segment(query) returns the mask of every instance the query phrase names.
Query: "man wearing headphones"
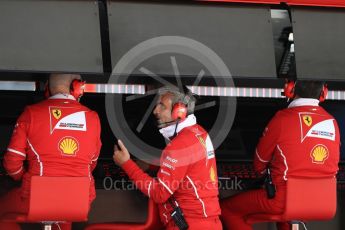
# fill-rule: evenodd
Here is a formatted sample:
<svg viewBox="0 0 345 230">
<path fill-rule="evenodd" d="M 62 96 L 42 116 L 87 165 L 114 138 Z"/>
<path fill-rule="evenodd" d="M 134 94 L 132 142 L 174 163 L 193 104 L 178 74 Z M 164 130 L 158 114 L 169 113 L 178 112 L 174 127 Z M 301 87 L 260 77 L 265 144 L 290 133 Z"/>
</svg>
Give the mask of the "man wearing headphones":
<svg viewBox="0 0 345 230">
<path fill-rule="evenodd" d="M 89 203 L 96 197 L 92 172 L 96 165 L 96 161 L 100 152 L 101 145 L 100 134 L 101 127 L 97 113 L 82 105 L 78 101 L 83 93 L 84 87 L 84 83 L 81 79 L 80 75 L 70 74 L 51 74 L 49 78 L 48 91 L 50 97 L 43 101 L 33 105 L 27 106 L 18 119 L 8 147 L 4 157 L 3 165 L 9 175 L 15 180 L 21 180 L 22 184 L 20 188 L 12 190 L 4 197 L 0 199 L 0 215 L 9 212 L 27 212 L 30 188 L 31 176 L 81 176 L 90 177 L 90 192 Z M 70 224 L 63 227 L 59 225 L 59 229 L 70 229 Z M 68 194 L 60 194 L 64 196 L 68 196 Z"/>
<path fill-rule="evenodd" d="M 159 210 L 162 223 L 164 223 L 167 229 L 187 229 L 188 225 L 190 230 L 198 229 L 211 229 L 215 230 L 222 229 L 221 223 L 219 220 L 220 210 L 218 196 L 218 182 L 215 155 L 212 143 L 208 134 L 201 126 L 196 123 L 196 118 L 193 114 L 196 100 L 186 87 L 181 93 L 177 88 L 162 88 L 158 91 L 160 96 L 153 112 L 157 119 L 161 134 L 170 141 L 162 153 L 160 163 L 160 168 L 156 178 L 152 178 L 143 172 L 130 157 L 129 153 L 123 143 L 119 139 L 118 143 L 120 148 L 115 147 L 114 156 L 113 156 L 115 163 L 122 167 L 122 168 L 135 183 L 139 189 L 149 197 L 159 204 Z"/>
<path fill-rule="evenodd" d="M 257 173 L 264 175 L 270 171 L 273 184 L 266 186 L 266 189 L 261 189 L 250 191 L 236 195 L 225 200 L 221 201 L 222 217 L 223 222 L 228 229 L 233 230 L 249 230 L 253 228 L 244 219 L 251 214 L 283 214 L 285 207 L 286 181 L 293 176 L 316 178 L 335 176 L 338 170 L 340 138 L 338 126 L 336 120 L 321 107 L 319 105 L 319 101 L 323 101 L 327 95 L 327 88 L 323 83 L 315 81 L 305 81 L 299 80 L 295 82 L 286 83 L 285 90 L 285 95 L 293 100 L 286 109 L 277 112 L 265 129 L 256 149 L 254 160 L 254 168 Z M 278 223 L 277 225 L 279 230 L 289 229 L 288 223 Z"/>
</svg>

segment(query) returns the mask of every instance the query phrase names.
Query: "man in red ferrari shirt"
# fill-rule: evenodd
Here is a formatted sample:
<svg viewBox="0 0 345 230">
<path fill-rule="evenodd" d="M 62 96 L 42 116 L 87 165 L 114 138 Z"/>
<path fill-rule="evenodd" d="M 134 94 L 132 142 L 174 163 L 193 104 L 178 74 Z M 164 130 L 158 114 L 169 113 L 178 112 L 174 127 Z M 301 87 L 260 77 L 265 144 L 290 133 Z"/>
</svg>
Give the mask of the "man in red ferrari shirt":
<svg viewBox="0 0 345 230">
<path fill-rule="evenodd" d="M 261 174 L 265 174 L 268 167 L 270 168 L 273 183 L 276 188 L 276 193 L 274 199 L 268 199 L 266 192 L 264 189 L 250 191 L 236 195 L 221 202 L 222 216 L 223 221 L 227 228 L 231 230 L 249 230 L 253 228 L 245 222 L 245 216 L 252 214 L 257 214 L 261 213 L 266 214 L 281 214 L 285 208 L 286 182 L 290 176 L 316 177 L 335 176 L 338 170 L 340 139 L 338 126 L 336 120 L 321 107 L 318 100 L 323 93 L 323 83 L 315 81 L 302 81 L 298 80 L 295 84 L 294 91 L 294 99 L 287 108 L 276 113 L 265 129 L 261 138 L 257 146 L 254 161 L 254 167 L 257 172 Z M 288 229 L 289 225 L 286 223 L 278 223 L 278 229 Z"/>
<path fill-rule="evenodd" d="M 78 101 L 83 91 L 83 83 L 80 79 L 80 75 L 70 74 L 52 74 L 49 79 L 49 85 L 50 97 L 42 102 L 33 105 L 27 106 L 17 121 L 13 134 L 4 157 L 3 164 L 8 174 L 15 180 L 21 180 L 22 184 L 20 188 L 12 190 L 4 197 L 0 198 L 0 215 L 9 212 L 19 212 L 26 213 L 28 210 L 28 204 L 31 176 L 84 176 L 90 178 L 90 193 L 89 202 L 91 203 L 95 196 L 94 182 L 91 171 L 95 168 L 97 159 L 99 155 L 101 146 L 100 135 L 100 122 L 97 113 L 82 105 Z M 70 228 L 70 225 L 65 225 L 64 229 Z M 27 161 L 27 167 L 25 167 L 24 161 Z"/>
<path fill-rule="evenodd" d="M 159 204 L 159 209 L 161 220 L 169 230 L 176 229 L 181 229 L 171 216 L 174 208 L 179 207 L 182 211 L 190 230 L 203 229 L 211 229 L 215 230 L 222 229 L 221 223 L 219 219 L 220 211 L 218 196 L 218 182 L 215 155 L 212 143 L 208 134 L 201 126 L 196 123 L 196 119 L 193 113 L 195 103 L 195 99 L 187 89 L 182 94 L 178 89 L 168 88 L 162 88 L 159 92 L 160 97 L 153 112 L 159 122 L 160 131 L 164 137 L 170 141 L 162 153 L 157 178 L 153 178 L 144 173 L 130 157 L 129 153 L 123 143 L 119 139 L 118 143 L 121 150 L 116 148 L 114 155 L 114 160 L 128 175 L 142 192 Z M 188 116 L 184 118 L 185 115 L 177 116 L 173 115 L 180 112 L 181 102 L 187 111 Z"/>
</svg>

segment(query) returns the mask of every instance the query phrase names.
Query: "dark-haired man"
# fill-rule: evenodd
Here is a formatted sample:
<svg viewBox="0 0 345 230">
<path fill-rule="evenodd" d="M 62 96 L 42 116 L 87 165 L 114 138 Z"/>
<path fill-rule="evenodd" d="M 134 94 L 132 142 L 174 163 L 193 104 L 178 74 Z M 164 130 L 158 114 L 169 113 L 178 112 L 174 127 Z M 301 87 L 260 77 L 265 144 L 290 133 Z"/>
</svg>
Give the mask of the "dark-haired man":
<svg viewBox="0 0 345 230">
<path fill-rule="evenodd" d="M 319 99 L 326 96 L 323 83 L 315 81 L 301 81 L 299 79 L 291 89 L 294 98 L 287 108 L 276 113 L 265 129 L 261 138 L 257 146 L 254 161 L 254 167 L 257 172 L 262 175 L 266 174 L 268 167 L 271 172 L 273 183 L 276 189 L 275 198 L 269 199 L 265 190 L 261 189 L 250 191 L 236 195 L 221 202 L 222 216 L 223 222 L 228 229 L 233 230 L 249 230 L 253 227 L 244 221 L 247 215 L 254 214 L 279 214 L 283 213 L 285 206 L 286 182 L 290 176 L 300 176 L 312 178 L 330 176 L 335 176 L 338 170 L 340 138 L 338 126 L 336 120 L 321 107 L 319 105 Z M 278 229 L 283 230 L 290 228 L 288 223 L 278 223 Z"/>
</svg>

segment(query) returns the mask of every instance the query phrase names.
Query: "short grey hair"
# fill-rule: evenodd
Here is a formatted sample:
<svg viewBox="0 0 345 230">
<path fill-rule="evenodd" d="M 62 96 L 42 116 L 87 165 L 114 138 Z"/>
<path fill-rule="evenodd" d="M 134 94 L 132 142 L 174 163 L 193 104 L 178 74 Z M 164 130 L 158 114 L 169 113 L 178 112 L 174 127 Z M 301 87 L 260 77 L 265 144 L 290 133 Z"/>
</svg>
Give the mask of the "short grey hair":
<svg viewBox="0 0 345 230">
<path fill-rule="evenodd" d="M 166 86 L 164 87 L 159 88 L 158 93 L 159 96 L 169 93 L 173 95 L 172 100 L 172 105 L 177 104 L 175 103 L 181 102 L 186 105 L 187 105 L 187 111 L 188 115 L 194 113 L 195 106 L 196 102 L 196 99 L 192 92 L 186 87 L 184 85 L 183 90 L 179 90 L 179 88 L 177 87 L 168 87 Z"/>
</svg>

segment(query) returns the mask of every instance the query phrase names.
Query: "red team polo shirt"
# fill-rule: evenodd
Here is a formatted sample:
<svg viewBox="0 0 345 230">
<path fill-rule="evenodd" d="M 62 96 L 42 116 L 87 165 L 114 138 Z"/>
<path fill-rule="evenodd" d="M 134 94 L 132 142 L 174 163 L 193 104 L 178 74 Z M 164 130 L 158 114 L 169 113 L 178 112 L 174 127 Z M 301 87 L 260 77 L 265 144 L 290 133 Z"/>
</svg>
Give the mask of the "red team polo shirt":
<svg viewBox="0 0 345 230">
<path fill-rule="evenodd" d="M 213 146 L 209 136 L 205 130 L 200 126 L 196 124 L 183 128 L 177 135 L 165 148 L 161 156 L 161 166 L 156 178 L 153 178 L 144 173 L 132 160 L 129 160 L 121 166 L 128 175 L 136 184 L 139 189 L 159 204 L 159 211 L 162 222 L 166 224 L 172 220 L 170 216 L 172 209 L 167 199 L 173 194 L 187 219 L 192 218 L 201 219 L 211 217 L 218 217 L 220 210 L 218 196 L 218 182 L 216 162 Z"/>
<path fill-rule="evenodd" d="M 254 166 L 257 171 L 261 172 L 265 170 L 269 161 L 273 180 L 277 184 L 282 182 L 288 180 L 289 176 L 300 177 L 324 177 L 335 176 L 338 170 L 338 164 L 340 155 L 339 150 L 340 142 L 339 129 L 336 120 L 320 106 L 318 106 L 318 100 L 300 98 L 293 101 L 288 108 L 277 112 L 266 128 L 258 144 L 254 161 Z"/>
<path fill-rule="evenodd" d="M 25 110 L 18 119 L 9 145 L 4 157 L 4 166 L 10 176 L 17 180 L 23 179 L 22 186 L 22 197 L 29 197 L 30 183 L 31 176 L 37 175 L 42 176 L 86 176 L 90 178 L 90 202 L 95 198 L 94 180 L 91 173 L 95 166 L 101 148 L 100 131 L 101 130 L 100 123 L 97 113 L 80 104 L 70 95 L 58 94 L 35 105 L 27 106 Z M 23 164 L 25 160 L 29 161 L 26 168 Z"/>
</svg>

